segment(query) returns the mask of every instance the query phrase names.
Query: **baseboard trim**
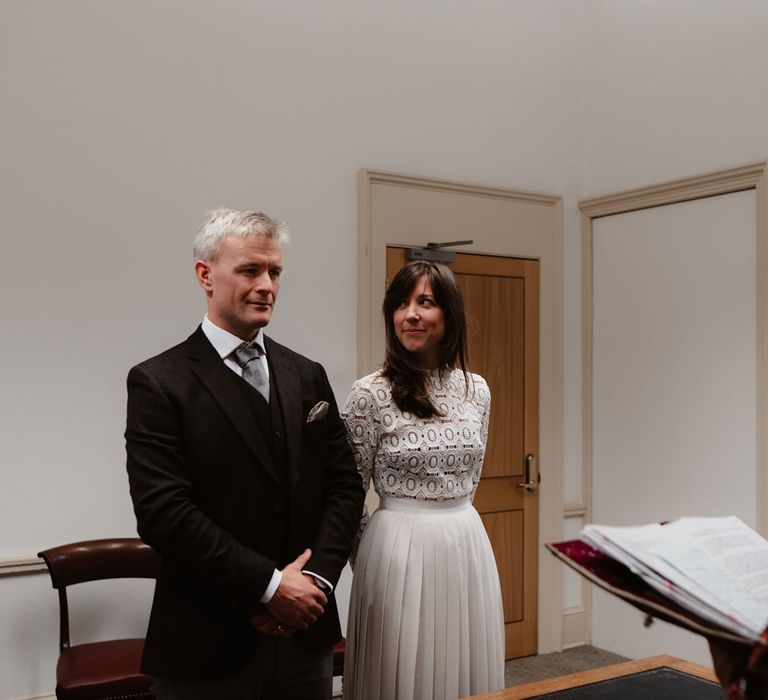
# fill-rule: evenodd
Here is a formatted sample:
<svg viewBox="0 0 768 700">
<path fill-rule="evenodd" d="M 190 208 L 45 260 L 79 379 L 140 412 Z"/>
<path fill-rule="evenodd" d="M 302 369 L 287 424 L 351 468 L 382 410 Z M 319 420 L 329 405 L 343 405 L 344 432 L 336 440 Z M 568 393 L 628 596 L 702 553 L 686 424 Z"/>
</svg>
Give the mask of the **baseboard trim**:
<svg viewBox="0 0 768 700">
<path fill-rule="evenodd" d="M 568 608 L 563 611 L 562 628 L 563 632 L 562 639 L 562 647 L 565 649 L 583 645 L 589 643 L 588 634 L 588 620 L 586 607 L 581 606 Z"/>
</svg>

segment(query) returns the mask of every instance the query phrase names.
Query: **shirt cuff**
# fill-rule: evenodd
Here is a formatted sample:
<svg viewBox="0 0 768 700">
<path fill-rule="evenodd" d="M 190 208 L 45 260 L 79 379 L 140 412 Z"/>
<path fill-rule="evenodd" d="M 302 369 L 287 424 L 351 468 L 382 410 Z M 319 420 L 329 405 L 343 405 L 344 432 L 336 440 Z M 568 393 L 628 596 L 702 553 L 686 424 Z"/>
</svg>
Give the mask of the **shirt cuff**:
<svg viewBox="0 0 768 700">
<path fill-rule="evenodd" d="M 260 599 L 260 603 L 266 604 L 270 602 L 281 582 L 282 578 L 282 572 L 276 569 L 275 570 L 271 579 Z"/>
<path fill-rule="evenodd" d="M 322 577 L 311 571 L 307 570 L 302 570 L 302 573 L 313 577 L 315 581 L 318 586 L 324 593 L 328 594 L 333 593 L 334 589 L 332 584 Z"/>
</svg>

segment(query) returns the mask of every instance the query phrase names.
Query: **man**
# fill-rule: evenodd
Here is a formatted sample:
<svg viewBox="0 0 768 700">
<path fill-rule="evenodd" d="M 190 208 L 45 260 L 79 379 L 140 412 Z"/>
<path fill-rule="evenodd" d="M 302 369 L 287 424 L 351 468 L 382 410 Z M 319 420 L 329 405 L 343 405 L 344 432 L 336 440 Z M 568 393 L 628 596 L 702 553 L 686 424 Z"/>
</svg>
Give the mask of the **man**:
<svg viewBox="0 0 768 700">
<path fill-rule="evenodd" d="M 758 700 L 768 698 L 768 635 L 763 632 L 763 641 L 753 644 L 746 642 L 742 643 L 711 636 L 707 637 L 716 675 L 728 693 L 727 698 L 731 699 Z"/>
<path fill-rule="evenodd" d="M 364 493 L 323 367 L 264 336 L 278 293 L 287 233 L 282 223 L 258 212 L 219 209 L 209 213 L 194 242 L 195 274 L 208 302 L 203 324 L 183 343 L 133 368 L 128 375 L 127 466 L 139 535 L 159 553 L 164 563 L 156 587 L 141 670 L 157 678 L 157 697 L 169 700 L 222 700 L 270 698 L 327 699 L 332 693 L 331 646 L 341 637 L 333 590 L 348 556 L 361 515 Z"/>
</svg>

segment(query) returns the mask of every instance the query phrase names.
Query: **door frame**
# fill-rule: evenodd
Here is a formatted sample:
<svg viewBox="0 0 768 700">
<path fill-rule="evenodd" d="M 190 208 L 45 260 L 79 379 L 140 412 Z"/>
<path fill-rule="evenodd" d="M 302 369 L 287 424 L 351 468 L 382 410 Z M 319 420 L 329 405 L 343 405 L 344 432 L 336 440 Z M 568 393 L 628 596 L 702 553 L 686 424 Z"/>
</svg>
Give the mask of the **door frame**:
<svg viewBox="0 0 768 700">
<path fill-rule="evenodd" d="M 357 375 L 362 376 L 376 369 L 383 359 L 384 333 L 381 309 L 384 294 L 387 246 L 411 246 L 417 241 L 426 245 L 425 235 L 441 241 L 467 238 L 468 231 L 458 223 L 456 230 L 429 231 L 423 220 L 413 222 L 413 230 L 390 231 L 375 218 L 376 196 L 384 188 L 402 188 L 405 194 L 439 199 L 444 204 L 458 205 L 466 198 L 492 199 L 511 206 L 522 219 L 531 214 L 539 223 L 537 229 L 513 225 L 495 230 L 491 228 L 470 232 L 476 243 L 470 248 L 461 248 L 466 252 L 501 256 L 538 259 L 540 263 L 540 296 L 539 417 L 540 433 L 539 462 L 543 476 L 539 505 L 538 652 L 543 653 L 562 650 L 564 629 L 563 606 L 563 571 L 556 559 L 544 553 L 542 543 L 562 540 L 564 509 L 562 493 L 563 467 L 563 283 L 563 216 L 562 197 L 363 169 L 358 173 L 358 250 Z"/>
<path fill-rule="evenodd" d="M 582 483 L 584 522 L 591 522 L 593 450 L 593 316 L 593 221 L 597 218 L 749 190 L 755 190 L 756 212 L 756 312 L 756 498 L 757 530 L 764 537 L 768 537 L 768 432 L 765 427 L 768 416 L 768 189 L 766 180 L 768 161 L 729 169 L 580 201 L 582 244 L 581 250 L 582 314 Z M 582 582 L 582 602 L 589 614 L 588 636 L 591 640 L 591 585 Z"/>
</svg>

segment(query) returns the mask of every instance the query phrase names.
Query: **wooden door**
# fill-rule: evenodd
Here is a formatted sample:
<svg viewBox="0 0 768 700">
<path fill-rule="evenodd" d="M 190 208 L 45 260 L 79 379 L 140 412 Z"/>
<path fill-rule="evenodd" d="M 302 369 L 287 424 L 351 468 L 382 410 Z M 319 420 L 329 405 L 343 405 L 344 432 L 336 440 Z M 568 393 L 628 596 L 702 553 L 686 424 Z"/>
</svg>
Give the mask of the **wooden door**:
<svg viewBox="0 0 768 700">
<path fill-rule="evenodd" d="M 450 264 L 464 295 L 467 318 L 471 370 L 482 375 L 489 384 L 492 396 L 489 438 L 481 481 L 474 503 L 483 520 L 493 548 L 500 576 L 505 618 L 506 659 L 535 654 L 537 650 L 538 526 L 538 470 L 535 462 L 538 451 L 539 261 L 470 254 L 458 254 L 455 262 Z M 406 263 L 405 248 L 387 247 L 387 281 Z M 532 486 L 523 487 L 527 456 Z"/>
</svg>

